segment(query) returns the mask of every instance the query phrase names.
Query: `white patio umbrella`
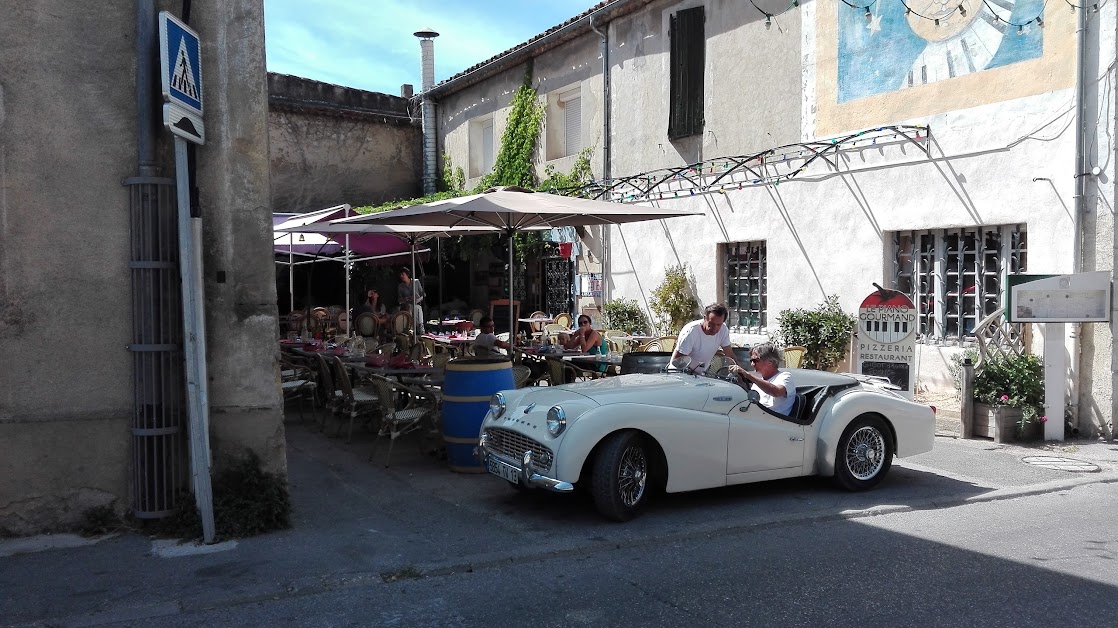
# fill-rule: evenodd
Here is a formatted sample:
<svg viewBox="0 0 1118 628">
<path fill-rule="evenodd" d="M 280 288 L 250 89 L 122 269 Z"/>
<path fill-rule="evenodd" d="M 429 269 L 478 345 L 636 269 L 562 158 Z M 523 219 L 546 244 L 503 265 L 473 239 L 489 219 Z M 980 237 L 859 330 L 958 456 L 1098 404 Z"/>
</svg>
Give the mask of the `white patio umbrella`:
<svg viewBox="0 0 1118 628">
<path fill-rule="evenodd" d="M 702 212 L 684 211 L 641 205 L 624 204 L 537 192 L 519 187 L 497 187 L 478 194 L 431 202 L 368 215 L 363 217 L 369 224 L 380 224 L 398 226 L 420 225 L 430 228 L 486 228 L 499 230 L 509 237 L 509 293 L 511 302 L 513 295 L 513 235 L 518 231 L 570 226 L 611 225 L 692 215 L 702 215 Z M 515 331 L 514 308 L 509 308 L 510 337 Z"/>
<path fill-rule="evenodd" d="M 495 228 L 484 226 L 456 227 L 445 227 L 417 225 L 390 225 L 372 221 L 373 217 L 381 214 L 365 214 L 323 222 L 289 227 L 283 231 L 298 233 L 316 233 L 332 237 L 345 236 L 356 234 L 380 234 L 393 235 L 409 243 L 411 251 L 411 278 L 416 279 L 416 267 L 415 256 L 417 244 L 436 238 L 455 236 L 496 234 L 502 232 Z M 413 334 L 417 335 L 419 321 L 413 316 Z"/>
</svg>

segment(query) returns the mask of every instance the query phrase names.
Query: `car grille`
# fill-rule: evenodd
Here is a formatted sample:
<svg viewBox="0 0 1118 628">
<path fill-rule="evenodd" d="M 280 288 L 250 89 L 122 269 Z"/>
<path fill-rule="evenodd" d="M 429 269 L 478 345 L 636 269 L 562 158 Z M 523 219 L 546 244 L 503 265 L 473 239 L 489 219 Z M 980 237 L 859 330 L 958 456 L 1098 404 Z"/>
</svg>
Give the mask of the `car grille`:
<svg viewBox="0 0 1118 628">
<path fill-rule="evenodd" d="M 486 428 L 486 435 L 489 449 L 502 456 L 519 462 L 525 451 L 531 451 L 533 455 L 533 465 L 541 471 L 545 472 L 550 471 L 553 459 L 552 451 L 537 441 L 514 431 L 502 428 Z"/>
</svg>

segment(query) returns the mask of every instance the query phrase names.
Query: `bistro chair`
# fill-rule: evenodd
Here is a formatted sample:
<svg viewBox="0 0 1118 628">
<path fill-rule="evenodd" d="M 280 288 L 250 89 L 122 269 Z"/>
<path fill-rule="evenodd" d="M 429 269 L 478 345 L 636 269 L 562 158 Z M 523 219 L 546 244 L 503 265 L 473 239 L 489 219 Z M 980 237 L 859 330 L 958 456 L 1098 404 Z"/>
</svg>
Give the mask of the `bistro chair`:
<svg viewBox="0 0 1118 628">
<path fill-rule="evenodd" d="M 570 330 L 573 324 L 573 318 L 571 314 L 565 312 L 558 314 L 554 317 L 554 324 L 563 326 L 566 330 Z"/>
<path fill-rule="evenodd" d="M 576 366 L 567 361 L 557 358 L 548 357 L 546 361 L 548 372 L 548 379 L 549 385 L 555 386 L 575 382 L 596 379 L 604 375 L 604 373 L 583 369 Z"/>
<path fill-rule="evenodd" d="M 336 413 L 341 405 L 342 399 L 340 392 L 336 389 L 335 380 L 332 374 L 330 365 L 322 354 L 315 354 L 314 358 L 317 363 L 317 378 L 319 395 L 324 407 L 329 413 L 323 418 L 320 430 L 325 431 L 328 416 Z"/>
<path fill-rule="evenodd" d="M 391 321 L 391 327 L 393 334 L 397 335 L 402 334 L 411 334 L 413 330 L 413 326 L 412 322 L 413 317 L 411 313 L 402 310 L 393 314 Z"/>
<path fill-rule="evenodd" d="M 349 333 L 349 312 L 342 311 L 337 316 L 336 326 L 339 332 L 348 335 Z"/>
<path fill-rule="evenodd" d="M 545 323 L 541 322 L 539 323 L 529 323 L 529 328 L 533 335 L 539 335 L 542 331 Z M 541 311 L 535 311 L 530 314 L 528 318 L 548 318 L 548 313 Z"/>
<path fill-rule="evenodd" d="M 678 337 L 674 335 L 668 336 L 662 336 L 655 340 L 659 340 L 660 346 L 662 351 L 673 351 L 675 347 Z"/>
<path fill-rule="evenodd" d="M 512 367 L 512 372 L 515 388 L 522 388 L 526 386 L 531 376 L 531 369 L 527 366 L 520 364 L 514 364 Z"/>
<path fill-rule="evenodd" d="M 468 320 L 472 322 L 474 327 L 480 327 L 481 320 L 484 316 L 484 312 L 480 309 L 474 309 L 469 312 Z"/>
<path fill-rule="evenodd" d="M 354 328 L 358 334 L 364 337 L 379 337 L 379 323 L 375 316 L 372 312 L 364 312 L 355 316 L 354 323 Z"/>
<path fill-rule="evenodd" d="M 347 369 L 339 357 L 335 356 L 333 358 L 336 376 L 341 387 L 341 396 L 340 413 L 349 417 L 346 442 L 352 442 L 353 424 L 358 416 L 364 417 L 376 413 L 380 407 L 377 391 L 374 387 L 357 386 L 352 386 Z M 337 436 L 341 431 L 341 422 L 339 421 Z"/>
<path fill-rule="evenodd" d="M 293 359 L 286 354 L 281 354 L 280 358 L 281 364 L 281 388 L 285 402 L 294 399 L 299 399 L 300 420 L 305 421 L 304 408 L 306 397 L 310 397 L 313 410 L 315 402 L 315 395 L 317 386 L 313 370 L 304 365 L 296 363 Z"/>
<path fill-rule="evenodd" d="M 296 310 L 291 312 L 287 316 L 287 330 L 299 333 L 302 331 L 303 324 L 305 317 L 303 310 Z"/>
<path fill-rule="evenodd" d="M 556 323 L 552 323 L 543 325 L 542 334 L 549 339 L 552 344 L 559 342 L 559 333 L 570 333 L 571 329 L 560 324 Z"/>
<path fill-rule="evenodd" d="M 635 351 L 640 352 L 652 352 L 665 351 L 662 347 L 660 339 L 656 338 L 651 340 L 644 344 L 639 346 Z"/>
<path fill-rule="evenodd" d="M 807 350 L 806 347 L 800 346 L 785 347 L 783 354 L 784 366 L 787 368 L 801 368 L 802 363 Z"/>
<path fill-rule="evenodd" d="M 385 468 L 389 466 L 393 446 L 396 439 L 409 433 L 426 428 L 433 433 L 439 430 L 433 418 L 437 420 L 437 397 L 431 392 L 407 386 L 384 377 L 371 375 L 372 383 L 376 388 L 383 415 L 381 425 L 368 460 L 373 461 L 380 439 L 385 436 L 389 437 L 389 447 L 385 460 Z"/>
<path fill-rule="evenodd" d="M 327 332 L 329 317 L 328 311 L 323 307 L 316 307 L 311 312 L 311 317 L 309 321 L 312 332 L 320 332 L 324 334 Z"/>
</svg>

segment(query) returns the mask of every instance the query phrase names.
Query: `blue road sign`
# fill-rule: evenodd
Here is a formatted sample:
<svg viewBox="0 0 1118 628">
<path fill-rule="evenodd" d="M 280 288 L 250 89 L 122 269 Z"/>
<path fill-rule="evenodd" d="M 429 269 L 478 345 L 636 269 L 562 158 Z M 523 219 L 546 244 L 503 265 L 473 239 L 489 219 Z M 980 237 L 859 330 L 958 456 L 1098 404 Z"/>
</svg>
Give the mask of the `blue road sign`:
<svg viewBox="0 0 1118 628">
<path fill-rule="evenodd" d="M 200 116 L 203 112 L 202 80 L 199 35 L 167 11 L 159 13 L 161 75 L 162 91 L 165 101 L 176 104 Z"/>
</svg>

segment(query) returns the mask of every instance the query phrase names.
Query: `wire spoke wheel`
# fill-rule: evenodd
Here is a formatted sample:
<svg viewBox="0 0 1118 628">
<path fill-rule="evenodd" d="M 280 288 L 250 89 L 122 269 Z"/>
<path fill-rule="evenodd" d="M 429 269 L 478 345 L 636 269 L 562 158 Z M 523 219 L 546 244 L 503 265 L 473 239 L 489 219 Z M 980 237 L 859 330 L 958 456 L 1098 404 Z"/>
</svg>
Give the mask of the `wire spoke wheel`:
<svg viewBox="0 0 1118 628">
<path fill-rule="evenodd" d="M 618 470 L 618 485 L 619 495 L 625 506 L 632 507 L 639 503 L 645 491 L 648 475 L 648 464 L 644 451 L 639 447 L 631 446 L 626 448 L 621 458 Z"/>
<path fill-rule="evenodd" d="M 863 481 L 871 479 L 881 470 L 887 454 L 885 438 L 875 426 L 866 425 L 853 432 L 847 442 L 845 450 L 845 462 L 850 473 L 855 479 Z"/>
</svg>

